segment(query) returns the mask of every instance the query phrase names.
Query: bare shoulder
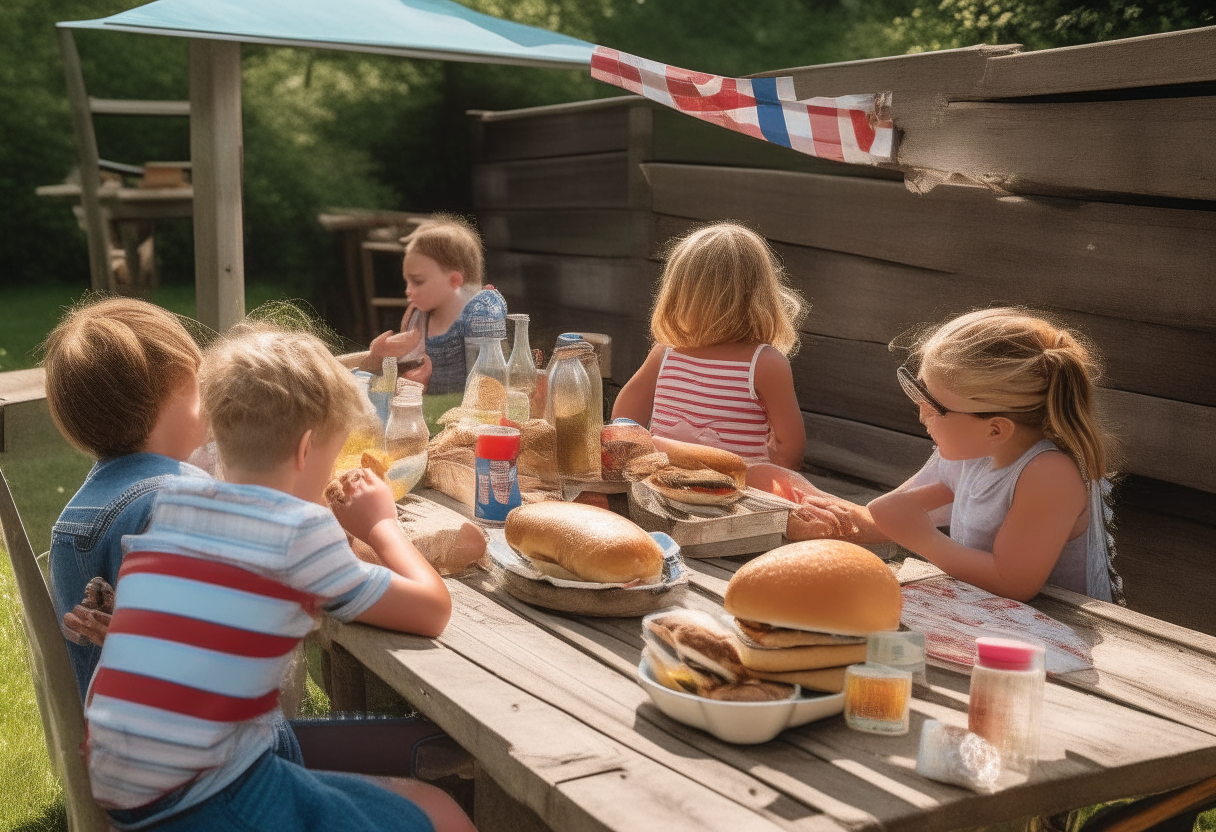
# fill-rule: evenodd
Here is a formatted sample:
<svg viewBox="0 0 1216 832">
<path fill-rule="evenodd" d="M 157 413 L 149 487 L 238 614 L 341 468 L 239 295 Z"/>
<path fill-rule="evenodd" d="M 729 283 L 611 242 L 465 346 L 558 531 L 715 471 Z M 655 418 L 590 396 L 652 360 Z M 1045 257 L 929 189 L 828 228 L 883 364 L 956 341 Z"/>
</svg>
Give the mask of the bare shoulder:
<svg viewBox="0 0 1216 832">
<path fill-rule="evenodd" d="M 756 362 L 756 369 L 757 377 L 771 378 L 775 379 L 792 378 L 792 369 L 789 359 L 778 350 L 770 346 L 765 346 L 760 352 Z"/>
<path fill-rule="evenodd" d="M 1077 464 L 1066 453 L 1057 450 L 1040 453 L 1026 465 L 1018 479 L 1015 497 L 1029 497 L 1037 502 L 1061 500 L 1083 506 L 1087 498 L 1087 491 Z"/>
</svg>

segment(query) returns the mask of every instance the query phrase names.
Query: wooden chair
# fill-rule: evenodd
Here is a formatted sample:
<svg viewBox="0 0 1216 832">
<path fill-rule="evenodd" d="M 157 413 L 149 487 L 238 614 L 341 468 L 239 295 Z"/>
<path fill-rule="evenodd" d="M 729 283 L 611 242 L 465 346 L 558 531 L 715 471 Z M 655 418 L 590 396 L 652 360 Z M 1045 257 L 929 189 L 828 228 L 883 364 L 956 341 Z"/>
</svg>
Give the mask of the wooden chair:
<svg viewBox="0 0 1216 832">
<path fill-rule="evenodd" d="M 73 832 L 102 832 L 111 828 L 108 817 L 93 800 L 87 769 L 81 749 L 85 738 L 85 722 L 75 679 L 49 591 L 23 526 L 6 479 L 0 471 L 0 527 L 16 579 L 23 612 L 23 623 L 29 641 L 31 673 L 52 767 L 62 783 L 69 829 Z"/>
</svg>

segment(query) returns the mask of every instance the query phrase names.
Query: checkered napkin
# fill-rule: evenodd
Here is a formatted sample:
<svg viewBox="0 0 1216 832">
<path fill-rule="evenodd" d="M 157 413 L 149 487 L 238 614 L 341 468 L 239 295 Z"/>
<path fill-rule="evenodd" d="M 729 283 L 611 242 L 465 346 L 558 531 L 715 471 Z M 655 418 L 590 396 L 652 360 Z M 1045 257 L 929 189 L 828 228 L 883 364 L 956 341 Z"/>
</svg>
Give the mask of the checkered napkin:
<svg viewBox="0 0 1216 832">
<path fill-rule="evenodd" d="M 894 132 L 890 114 L 890 93 L 797 99 L 792 77 L 729 78 L 690 71 L 658 63 L 601 46 L 596 48 L 591 59 L 591 77 L 620 87 L 710 123 L 819 158 L 856 164 L 875 164 L 894 161 Z"/>
</svg>

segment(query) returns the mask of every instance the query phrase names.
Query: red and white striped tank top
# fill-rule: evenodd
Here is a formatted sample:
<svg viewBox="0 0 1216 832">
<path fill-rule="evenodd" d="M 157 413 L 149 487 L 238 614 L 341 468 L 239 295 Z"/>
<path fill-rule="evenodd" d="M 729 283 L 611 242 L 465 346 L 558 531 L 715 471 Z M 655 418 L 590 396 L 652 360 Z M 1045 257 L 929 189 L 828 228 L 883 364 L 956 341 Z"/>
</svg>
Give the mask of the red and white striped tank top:
<svg viewBox="0 0 1216 832">
<path fill-rule="evenodd" d="M 754 388 L 755 364 L 764 345 L 759 345 L 749 361 L 719 360 L 696 358 L 667 349 L 658 375 L 651 418 L 651 433 L 656 436 L 710 445 L 730 451 L 746 459 L 767 459 L 768 416 Z"/>
</svg>

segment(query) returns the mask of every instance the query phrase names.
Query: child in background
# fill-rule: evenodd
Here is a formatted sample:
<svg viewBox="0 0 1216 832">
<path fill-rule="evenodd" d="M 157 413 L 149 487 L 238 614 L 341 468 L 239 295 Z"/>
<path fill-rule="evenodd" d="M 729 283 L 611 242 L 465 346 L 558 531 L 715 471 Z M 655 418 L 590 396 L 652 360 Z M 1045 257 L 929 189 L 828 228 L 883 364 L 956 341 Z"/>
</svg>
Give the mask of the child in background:
<svg viewBox="0 0 1216 832">
<path fill-rule="evenodd" d="M 314 336 L 246 326 L 207 352 L 202 371 L 202 396 L 228 483 L 178 476 L 161 488 L 146 535 L 127 538 L 113 616 L 86 702 L 89 765 L 94 796 L 120 826 L 172 830 L 390 829 L 411 830 L 472 830 L 472 825 L 449 797 L 433 787 L 401 780 L 386 790 L 359 776 L 309 771 L 272 753 L 279 721 L 278 682 L 294 648 L 311 629 L 315 612 L 433 637 L 445 628 L 451 604 L 444 582 L 400 532 L 390 488 L 371 474 L 354 478 L 335 520 L 322 495 L 349 423 L 362 404 L 352 378 Z M 389 568 L 359 562 L 347 544 L 344 528 L 370 545 Z"/>
<path fill-rule="evenodd" d="M 1014 308 L 980 310 L 952 320 L 923 336 L 898 374 L 900 384 L 920 409 L 920 418 L 938 447 L 921 471 L 895 491 L 871 501 L 867 509 L 844 506 L 859 537 L 889 539 L 921 555 L 951 575 L 993 593 L 1018 600 L 1029 600 L 1048 582 L 1107 602 L 1121 598 L 1121 581 L 1113 568 L 1110 542 L 1106 534 L 1105 475 L 1109 461 L 1108 442 L 1093 410 L 1097 367 L 1089 350 L 1076 334 Z M 949 524 L 949 537 L 936 528 Z M 826 500 L 810 498 L 824 507 Z"/>
<path fill-rule="evenodd" d="M 206 423 L 200 411 L 198 372 L 201 359 L 200 350 L 174 314 L 147 302 L 128 298 L 114 298 L 81 305 L 70 311 L 48 337 L 44 346 L 47 401 L 52 420 L 67 442 L 98 461 L 53 526 L 50 559 L 51 587 L 56 613 L 65 624 L 68 652 L 82 699 L 100 654 L 94 630 L 104 633 L 104 621 L 92 622 L 68 615 L 86 598 L 86 586 L 96 577 L 114 587 L 122 560 L 121 537 L 142 532 L 148 523 L 155 495 L 171 475 L 207 476 L 204 472 L 184 462 L 205 439 Z"/>
<path fill-rule="evenodd" d="M 380 373 L 383 357 L 403 357 L 417 345 L 417 338 L 405 328 L 415 308 L 425 314 L 427 362 L 419 370 L 407 371 L 406 377 L 426 384 L 429 395 L 463 391 L 467 375 L 464 338 L 481 336 L 505 337 L 506 302 L 491 285 L 480 291 L 483 279 L 484 259 L 481 239 L 472 225 L 459 217 L 441 215 L 422 223 L 404 241 L 403 275 L 410 307 L 403 318 L 401 333 L 385 332 L 372 341 L 368 358 L 362 369 L 375 373 Z"/>
<path fill-rule="evenodd" d="M 613 418 L 626 417 L 649 427 L 660 451 L 663 437 L 728 449 L 752 464 L 768 462 L 795 470 L 801 466 L 805 448 L 805 429 L 795 391 L 788 355 L 798 346 L 798 325 L 804 314 L 800 297 L 788 286 L 782 268 L 763 238 L 749 229 L 729 222 L 698 229 L 676 242 L 668 256 L 651 321 L 651 331 L 656 343 L 641 367 L 620 391 L 613 408 Z"/>
</svg>

